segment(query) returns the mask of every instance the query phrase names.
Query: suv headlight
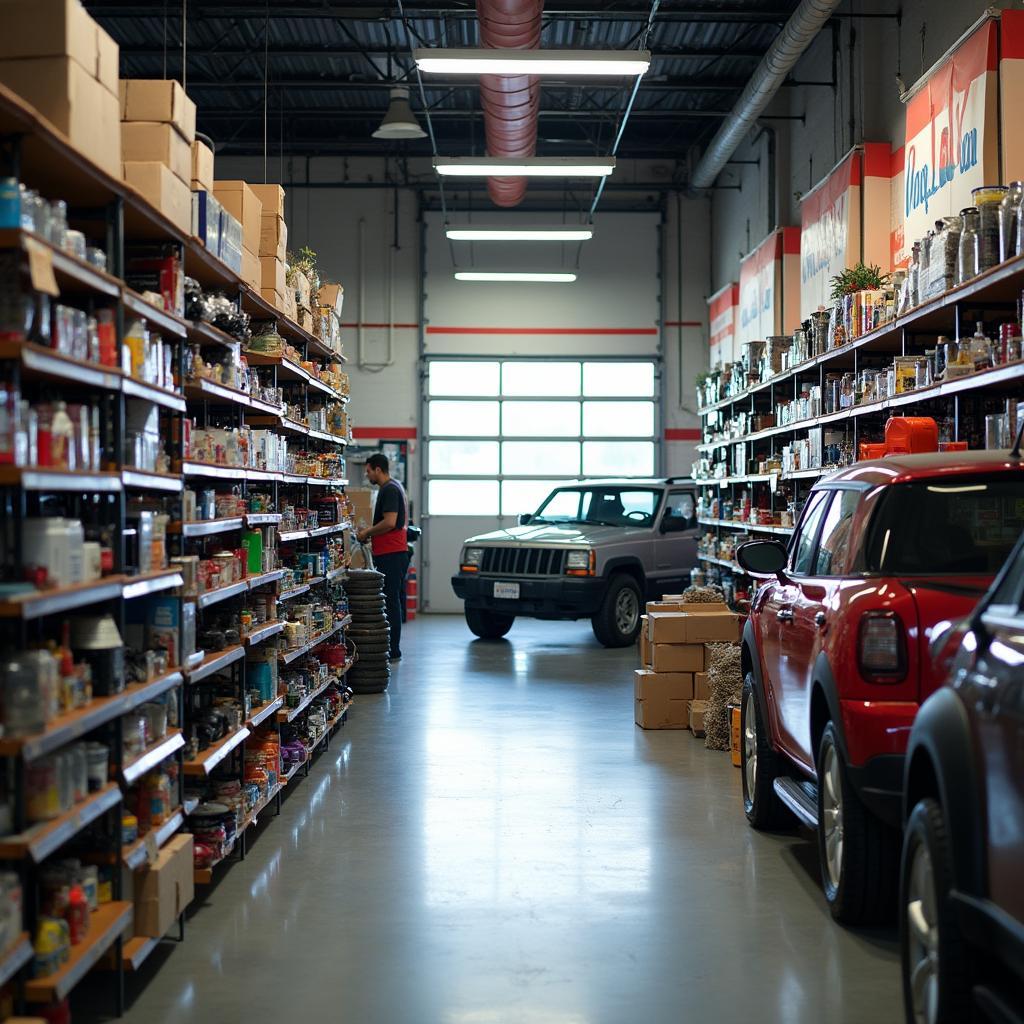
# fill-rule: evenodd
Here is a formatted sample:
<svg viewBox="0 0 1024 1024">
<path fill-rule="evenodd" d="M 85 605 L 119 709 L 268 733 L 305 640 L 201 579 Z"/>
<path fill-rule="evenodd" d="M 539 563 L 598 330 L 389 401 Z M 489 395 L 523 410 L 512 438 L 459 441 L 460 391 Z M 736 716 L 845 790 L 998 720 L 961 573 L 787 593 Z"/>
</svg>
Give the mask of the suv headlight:
<svg viewBox="0 0 1024 1024">
<path fill-rule="evenodd" d="M 574 550 L 567 553 L 565 565 L 565 571 L 567 575 L 580 576 L 591 576 L 595 575 L 596 556 L 594 550 Z"/>
<path fill-rule="evenodd" d="M 462 572 L 467 572 L 472 573 L 479 572 L 483 557 L 483 548 L 466 548 L 463 553 L 460 568 Z"/>
</svg>

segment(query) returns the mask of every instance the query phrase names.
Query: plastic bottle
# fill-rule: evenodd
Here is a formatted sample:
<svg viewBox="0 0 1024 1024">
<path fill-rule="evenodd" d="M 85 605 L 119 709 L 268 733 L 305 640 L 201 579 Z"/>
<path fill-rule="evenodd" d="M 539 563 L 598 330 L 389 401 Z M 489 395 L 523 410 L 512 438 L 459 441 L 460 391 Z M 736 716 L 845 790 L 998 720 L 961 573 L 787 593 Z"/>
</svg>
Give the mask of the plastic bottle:
<svg viewBox="0 0 1024 1024">
<path fill-rule="evenodd" d="M 62 469 L 75 470 L 76 466 L 73 422 L 67 412 L 67 407 L 65 401 L 58 401 L 53 404 L 53 410 L 50 428 L 50 441 L 51 449 L 49 465 Z"/>
<path fill-rule="evenodd" d="M 976 331 L 970 342 L 970 354 L 975 372 L 991 368 L 993 364 L 992 353 L 992 345 L 990 339 L 985 335 L 982 321 L 976 323 Z"/>
<path fill-rule="evenodd" d="M 70 889 L 66 919 L 68 923 L 71 944 L 76 945 L 81 943 L 87 935 L 89 927 L 89 904 L 81 885 L 75 884 Z"/>
</svg>

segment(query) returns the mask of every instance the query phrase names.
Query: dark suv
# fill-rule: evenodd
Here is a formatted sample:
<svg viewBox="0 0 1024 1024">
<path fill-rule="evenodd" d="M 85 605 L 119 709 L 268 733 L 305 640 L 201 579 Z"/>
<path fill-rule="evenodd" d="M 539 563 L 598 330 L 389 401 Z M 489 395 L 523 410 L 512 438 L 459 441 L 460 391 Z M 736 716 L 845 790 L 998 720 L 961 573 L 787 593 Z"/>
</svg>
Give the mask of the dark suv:
<svg viewBox="0 0 1024 1024">
<path fill-rule="evenodd" d="M 766 579 L 757 592 L 743 636 L 744 695 L 741 714 L 744 807 L 751 825 L 761 829 L 798 819 L 817 832 L 823 887 L 833 917 L 849 923 L 889 919 L 895 910 L 904 752 L 920 703 L 944 682 L 944 673 L 932 665 L 927 644 L 932 631 L 940 622 L 968 615 L 992 581 L 1024 527 L 1024 468 L 1004 451 L 893 456 L 842 470 L 814 486 L 787 551 L 774 541 L 752 541 L 739 547 L 736 560 L 754 576 Z"/>
<path fill-rule="evenodd" d="M 970 1021 L 980 1010 L 986 1020 L 1024 1022 L 1024 537 L 999 578 L 968 621 L 943 633 L 932 644 L 940 661 L 944 652 L 956 650 L 949 682 L 923 704 L 909 739 L 904 789 L 906 821 L 901 877 L 901 944 L 907 1021 L 927 1023 Z"/>
</svg>

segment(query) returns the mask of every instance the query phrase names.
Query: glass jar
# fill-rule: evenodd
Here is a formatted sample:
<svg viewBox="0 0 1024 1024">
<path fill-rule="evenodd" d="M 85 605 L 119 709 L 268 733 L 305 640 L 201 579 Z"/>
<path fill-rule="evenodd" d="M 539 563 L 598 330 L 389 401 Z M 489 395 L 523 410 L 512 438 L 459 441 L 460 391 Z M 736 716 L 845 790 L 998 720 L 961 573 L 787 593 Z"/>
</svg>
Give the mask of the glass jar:
<svg viewBox="0 0 1024 1024">
<path fill-rule="evenodd" d="M 1019 229 L 1018 222 L 1019 212 L 1024 196 L 1024 181 L 1012 181 L 1009 185 L 1000 202 L 999 216 L 1000 259 L 1004 262 L 1017 254 L 1017 242 Z"/>
<path fill-rule="evenodd" d="M 927 358 L 923 357 L 917 359 L 915 363 L 915 389 L 925 388 L 932 384 L 930 368 L 930 363 Z"/>
<path fill-rule="evenodd" d="M 978 274 L 997 265 L 1001 261 L 1000 240 L 1000 213 L 1002 201 L 1009 191 L 1008 186 L 993 185 L 972 189 L 972 200 L 979 213 L 979 245 Z"/>
<path fill-rule="evenodd" d="M 958 258 L 955 284 L 960 285 L 976 277 L 980 271 L 981 236 L 980 229 L 980 213 L 977 207 L 969 207 L 961 210 L 961 231 L 959 241 Z"/>
</svg>

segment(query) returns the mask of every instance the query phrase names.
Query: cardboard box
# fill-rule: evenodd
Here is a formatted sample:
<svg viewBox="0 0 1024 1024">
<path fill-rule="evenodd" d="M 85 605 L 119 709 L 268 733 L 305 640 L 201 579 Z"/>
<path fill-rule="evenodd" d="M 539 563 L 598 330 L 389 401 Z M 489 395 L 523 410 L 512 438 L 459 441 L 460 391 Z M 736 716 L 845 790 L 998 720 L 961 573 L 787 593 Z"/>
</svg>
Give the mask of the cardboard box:
<svg viewBox="0 0 1024 1024">
<path fill-rule="evenodd" d="M 250 187 L 262 205 L 262 217 L 274 216 L 283 220 L 285 216 L 285 192 L 281 184 L 251 184 Z"/>
<path fill-rule="evenodd" d="M 122 120 L 160 122 L 173 126 L 182 139 L 190 146 L 195 139 L 196 123 L 196 106 L 178 82 L 172 79 L 122 79 L 119 84 L 119 94 Z"/>
<path fill-rule="evenodd" d="M 122 122 L 121 129 L 123 162 L 146 163 L 158 162 L 167 166 L 188 190 L 191 171 L 191 155 L 189 146 L 171 125 L 158 122 Z"/>
<path fill-rule="evenodd" d="M 639 700 L 664 698 L 679 700 L 691 700 L 694 694 L 692 673 L 657 673 L 644 669 L 634 670 L 634 697 Z"/>
<path fill-rule="evenodd" d="M 284 306 L 282 310 L 286 317 L 293 321 L 297 320 L 297 306 L 295 293 L 293 289 L 289 288 L 285 290 L 284 299 Z"/>
<path fill-rule="evenodd" d="M 261 279 L 260 284 L 261 290 L 268 290 L 273 291 L 282 296 L 286 290 L 285 277 L 285 263 L 274 256 L 260 256 Z"/>
<path fill-rule="evenodd" d="M 98 80 L 98 57 L 97 26 L 78 0 L 6 0 L 3 5 L 3 31 L 0 35 L 0 58 L 70 57 L 90 76 Z"/>
<path fill-rule="evenodd" d="M 171 838 L 160 851 L 151 865 L 134 873 L 135 935 L 161 939 L 194 899 L 193 851 L 193 835 L 182 833 Z"/>
<path fill-rule="evenodd" d="M 214 157 L 213 150 L 205 144 L 197 140 L 191 143 L 191 186 L 193 190 L 201 190 L 212 193 L 214 177 Z"/>
<path fill-rule="evenodd" d="M 373 491 L 367 488 L 359 488 L 347 487 L 345 493 L 353 505 L 353 523 L 357 528 L 372 525 L 373 507 Z"/>
<path fill-rule="evenodd" d="M 640 664 L 642 668 L 650 668 L 650 643 L 647 636 L 646 616 L 641 616 L 641 626 L 637 641 Z"/>
<path fill-rule="evenodd" d="M 709 679 L 709 675 L 705 672 L 700 672 L 695 674 L 694 679 L 694 698 L 698 700 L 709 700 L 711 696 L 711 689 Z"/>
<path fill-rule="evenodd" d="M 126 162 L 123 166 L 123 180 L 139 192 L 155 207 L 186 235 L 192 234 L 192 195 L 186 183 L 179 178 L 162 162 Z"/>
<path fill-rule="evenodd" d="M 711 603 L 698 603 L 688 602 L 679 597 L 674 597 L 670 595 L 666 595 L 659 601 L 648 602 L 646 606 L 646 612 L 669 611 L 683 612 L 697 614 L 712 612 L 730 613 L 731 609 L 724 603 L 717 602 Z"/>
<path fill-rule="evenodd" d="M 656 672 L 703 672 L 705 663 L 704 658 L 705 653 L 703 645 L 659 644 L 653 644 L 651 650 L 651 668 Z"/>
<path fill-rule="evenodd" d="M 688 728 L 688 715 L 689 701 L 668 699 L 635 699 L 635 724 L 644 729 L 676 729 L 680 730 Z"/>
<path fill-rule="evenodd" d="M 237 180 L 219 181 L 215 180 L 213 190 L 216 197 L 228 213 L 240 222 L 242 230 L 242 248 L 247 249 L 253 254 L 258 254 L 261 230 L 262 205 L 250 186 L 244 181 Z"/>
<path fill-rule="evenodd" d="M 101 27 L 96 25 L 97 53 L 95 77 L 111 95 L 119 95 L 119 46 L 109 34 Z"/>
<path fill-rule="evenodd" d="M 344 297 L 344 289 L 341 284 L 331 283 L 325 283 L 320 286 L 317 297 L 317 304 L 322 307 L 329 308 L 340 321 Z"/>
<path fill-rule="evenodd" d="M 667 611 L 648 612 L 648 635 L 653 643 L 682 643 L 689 644 L 711 642 L 738 642 L 740 638 L 740 617 L 732 613 L 719 611 L 698 613 Z"/>
<path fill-rule="evenodd" d="M 273 256 L 282 261 L 286 260 L 287 240 L 287 225 L 282 217 L 274 215 L 268 215 L 264 212 L 261 218 L 261 227 L 259 245 L 259 256 Z"/>
<path fill-rule="evenodd" d="M 246 248 L 242 248 L 240 278 L 254 290 L 259 291 L 261 287 L 261 270 L 259 257 Z"/>
<path fill-rule="evenodd" d="M 116 179 L 121 177 L 121 148 L 120 123 L 117 97 L 109 92 L 72 57 L 41 57 L 15 60 L 0 60 L 0 82 L 22 97 L 69 139 L 71 145 Z M 5 33 L 8 27 L 9 18 L 5 18 Z"/>
<path fill-rule="evenodd" d="M 273 305 L 283 313 L 285 310 L 285 298 L 284 294 L 273 289 L 261 288 L 260 293 L 265 300 Z"/>
<path fill-rule="evenodd" d="M 705 715 L 708 702 L 694 699 L 689 705 L 689 727 L 696 737 L 703 737 L 705 734 Z"/>
</svg>

